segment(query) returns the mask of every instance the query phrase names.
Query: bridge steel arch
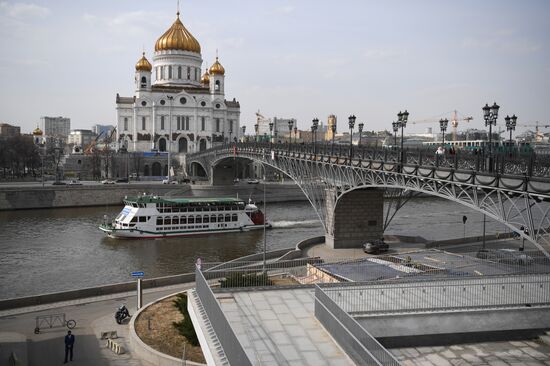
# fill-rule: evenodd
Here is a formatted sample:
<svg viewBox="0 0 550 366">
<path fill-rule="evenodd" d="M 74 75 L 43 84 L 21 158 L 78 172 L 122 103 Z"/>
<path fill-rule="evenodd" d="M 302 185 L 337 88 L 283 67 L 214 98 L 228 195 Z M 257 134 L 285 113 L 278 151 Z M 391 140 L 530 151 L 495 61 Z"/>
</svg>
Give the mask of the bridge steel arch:
<svg viewBox="0 0 550 366">
<path fill-rule="evenodd" d="M 336 204 L 347 194 L 358 189 L 373 188 L 389 189 L 393 188 L 405 191 L 422 193 L 456 202 L 481 213 L 503 224 L 536 246 L 545 256 L 550 257 L 543 244 L 550 244 L 550 183 L 543 180 L 527 181 L 524 176 L 514 176 L 502 177 L 498 175 L 482 174 L 472 170 L 458 170 L 410 164 L 402 165 L 394 160 L 386 161 L 367 159 L 352 159 L 340 156 L 314 154 L 312 150 L 298 151 L 282 148 L 277 145 L 237 144 L 238 148 L 233 145 L 216 148 L 187 156 L 187 163 L 199 162 L 203 167 L 211 167 L 226 158 L 246 158 L 272 167 L 283 172 L 296 182 L 313 207 L 322 224 L 326 234 L 330 234 L 327 225 L 326 199 L 329 194 Z M 527 233 L 519 228 L 526 227 Z M 211 173 L 213 169 L 204 169 Z"/>
</svg>

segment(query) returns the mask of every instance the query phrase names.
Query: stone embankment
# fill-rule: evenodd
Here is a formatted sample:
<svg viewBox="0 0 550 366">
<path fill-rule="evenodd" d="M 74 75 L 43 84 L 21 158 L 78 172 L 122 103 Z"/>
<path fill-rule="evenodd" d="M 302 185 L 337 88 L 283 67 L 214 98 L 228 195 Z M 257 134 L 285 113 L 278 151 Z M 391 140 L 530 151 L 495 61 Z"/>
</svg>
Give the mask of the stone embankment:
<svg viewBox="0 0 550 366">
<path fill-rule="evenodd" d="M 258 203 L 263 201 L 263 184 L 240 184 L 232 186 L 180 185 L 163 185 L 158 183 L 146 184 L 137 184 L 95 185 L 30 187 L 0 187 L 0 210 L 76 207 L 115 205 L 120 205 L 124 197 L 140 195 L 144 193 L 158 195 L 204 197 L 239 197 L 246 200 L 250 199 Z M 266 201 L 273 202 L 301 201 L 307 199 L 297 185 L 289 184 L 267 183 L 266 188 Z"/>
</svg>

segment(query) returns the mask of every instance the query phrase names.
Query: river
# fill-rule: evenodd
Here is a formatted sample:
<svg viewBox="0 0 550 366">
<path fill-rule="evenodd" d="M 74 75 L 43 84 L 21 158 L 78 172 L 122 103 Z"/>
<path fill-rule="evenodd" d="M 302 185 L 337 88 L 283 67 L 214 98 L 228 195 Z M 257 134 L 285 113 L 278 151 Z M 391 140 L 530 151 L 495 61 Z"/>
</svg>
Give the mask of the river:
<svg viewBox="0 0 550 366">
<path fill-rule="evenodd" d="M 131 271 L 145 271 L 146 278 L 192 272 L 194 260 L 199 257 L 205 262 L 225 261 L 263 250 L 263 231 L 223 234 L 199 237 L 128 240 L 109 239 L 97 229 L 104 214 L 113 217 L 121 210 L 120 206 L 7 211 L 0 212 L 0 299 L 32 295 L 129 281 Z M 406 204 L 395 217 L 386 233 L 416 236 L 422 236 L 428 239 L 441 239 L 463 237 L 462 215 L 467 215 L 466 233 L 470 236 L 482 234 L 482 215 L 452 202 L 434 198 L 415 198 Z M 267 232 L 267 250 L 292 247 L 299 241 L 314 236 L 323 234 L 323 230 L 313 210 L 307 201 L 302 202 L 269 204 L 267 208 L 268 219 L 273 223 L 273 229 Z M 506 230 L 500 223 L 487 221 L 487 233 Z"/>
</svg>

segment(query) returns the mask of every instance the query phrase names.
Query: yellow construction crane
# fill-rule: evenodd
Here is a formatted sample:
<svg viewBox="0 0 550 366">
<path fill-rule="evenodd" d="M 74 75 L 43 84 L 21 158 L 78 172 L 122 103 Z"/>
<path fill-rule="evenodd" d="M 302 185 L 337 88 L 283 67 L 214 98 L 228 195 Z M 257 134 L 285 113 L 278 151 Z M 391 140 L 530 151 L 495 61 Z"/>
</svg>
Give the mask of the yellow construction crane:
<svg viewBox="0 0 550 366">
<path fill-rule="evenodd" d="M 457 129 L 459 122 L 464 122 L 469 123 L 474 117 L 467 117 L 459 118 L 459 112 L 454 110 L 450 119 L 452 130 L 452 140 L 456 142 L 457 133 Z M 435 123 L 439 122 L 441 118 L 447 115 L 451 112 L 446 112 L 437 117 L 427 119 L 412 121 L 412 124 Z"/>
</svg>

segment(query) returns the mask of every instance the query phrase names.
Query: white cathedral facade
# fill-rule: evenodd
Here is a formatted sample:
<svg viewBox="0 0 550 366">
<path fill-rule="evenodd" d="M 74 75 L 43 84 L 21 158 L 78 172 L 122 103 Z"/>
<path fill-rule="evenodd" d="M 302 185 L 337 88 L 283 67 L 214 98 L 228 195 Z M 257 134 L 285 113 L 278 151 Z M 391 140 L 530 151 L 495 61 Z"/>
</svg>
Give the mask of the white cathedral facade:
<svg viewBox="0 0 550 366">
<path fill-rule="evenodd" d="M 180 20 L 178 11 L 177 18 L 170 28 L 156 41 L 152 65 L 147 59 L 144 54 L 135 67 L 135 94 L 131 97 L 116 96 L 117 130 L 118 146 L 132 152 L 169 151 L 176 154 L 201 151 L 223 141 L 230 141 L 240 137 L 241 133 L 239 125 L 240 105 L 235 99 L 231 101 L 225 100 L 225 70 L 216 57 L 215 63 L 202 74 L 202 61 L 200 44 L 184 26 Z"/>
</svg>

